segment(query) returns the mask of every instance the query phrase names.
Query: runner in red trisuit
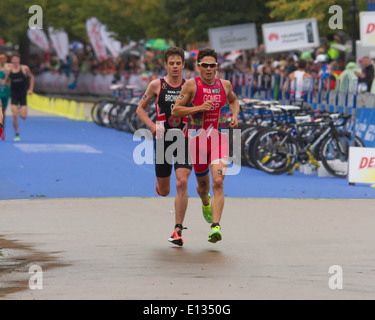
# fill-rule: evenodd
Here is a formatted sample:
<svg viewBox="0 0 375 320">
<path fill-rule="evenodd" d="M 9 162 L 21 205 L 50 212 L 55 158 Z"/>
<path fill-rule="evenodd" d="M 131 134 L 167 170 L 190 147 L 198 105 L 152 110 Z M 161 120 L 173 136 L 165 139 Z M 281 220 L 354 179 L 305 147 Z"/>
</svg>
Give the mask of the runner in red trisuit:
<svg viewBox="0 0 375 320">
<path fill-rule="evenodd" d="M 222 239 L 220 223 L 224 206 L 224 180 L 228 163 L 229 145 L 227 137 L 222 131 L 226 126 L 226 120 L 225 107 L 228 101 L 232 116 L 230 128 L 234 129 L 238 127 L 239 101 L 234 93 L 230 82 L 216 77 L 218 65 L 216 51 L 209 49 L 204 49 L 199 52 L 198 57 L 198 64 L 200 73 L 200 77 L 189 80 L 185 84 L 172 112 L 172 116 L 179 117 L 191 116 L 192 124 L 192 130 L 190 136 L 190 153 L 198 184 L 197 191 L 202 200 L 204 207 L 210 204 L 210 178 L 209 173 L 211 170 L 213 195 L 212 202 L 212 217 L 211 232 L 209 236 L 209 241 L 215 243 Z"/>
</svg>

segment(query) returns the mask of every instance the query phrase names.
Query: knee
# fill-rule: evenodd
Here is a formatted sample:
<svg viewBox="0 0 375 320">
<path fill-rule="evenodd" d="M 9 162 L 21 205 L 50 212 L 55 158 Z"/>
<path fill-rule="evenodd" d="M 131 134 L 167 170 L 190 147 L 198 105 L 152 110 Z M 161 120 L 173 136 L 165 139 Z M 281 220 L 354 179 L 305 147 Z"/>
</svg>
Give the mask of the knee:
<svg viewBox="0 0 375 320">
<path fill-rule="evenodd" d="M 165 197 L 167 197 L 170 193 L 170 188 L 166 186 L 161 186 L 163 187 L 158 186 L 158 189 L 160 196 Z"/>
<path fill-rule="evenodd" d="M 212 186 L 214 192 L 217 191 L 223 191 L 224 187 L 223 179 L 221 177 L 217 177 L 213 179 Z"/>
<path fill-rule="evenodd" d="M 210 189 L 209 185 L 203 185 L 205 186 L 200 185 L 197 187 L 197 191 L 200 196 L 204 196 L 208 194 L 210 190 Z"/>
<path fill-rule="evenodd" d="M 188 180 L 185 178 L 181 178 L 179 179 L 178 179 L 176 184 L 177 192 L 182 191 L 186 191 L 188 187 Z"/>
</svg>

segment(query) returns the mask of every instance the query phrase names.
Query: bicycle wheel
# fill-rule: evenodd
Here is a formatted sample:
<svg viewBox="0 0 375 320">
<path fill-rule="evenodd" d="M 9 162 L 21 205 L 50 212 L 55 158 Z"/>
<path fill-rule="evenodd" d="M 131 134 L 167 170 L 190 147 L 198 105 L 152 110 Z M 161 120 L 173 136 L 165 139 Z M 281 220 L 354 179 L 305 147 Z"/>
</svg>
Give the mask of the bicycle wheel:
<svg viewBox="0 0 375 320">
<path fill-rule="evenodd" d="M 104 126 L 104 125 L 101 118 L 101 112 L 100 112 L 103 107 L 108 101 L 109 100 L 100 100 L 94 105 L 91 111 L 91 116 L 94 122 L 95 123 L 100 126 Z"/>
<path fill-rule="evenodd" d="M 115 103 L 109 112 L 109 120 L 111 127 L 112 127 L 117 130 L 121 130 L 121 128 L 119 124 L 119 116 L 123 111 L 124 107 L 123 104 L 119 103 Z"/>
<path fill-rule="evenodd" d="M 298 146 L 294 139 L 289 136 L 286 132 L 275 129 L 267 129 L 260 134 L 254 142 L 253 153 L 253 158 L 256 164 L 256 167 L 265 172 L 274 175 L 280 175 L 289 172 L 294 166 L 297 161 L 298 155 Z"/>
<path fill-rule="evenodd" d="M 253 155 L 253 151 L 255 144 L 256 139 L 265 131 L 270 129 L 269 127 L 257 126 L 256 126 L 255 130 L 250 133 L 244 144 L 245 152 L 245 158 L 246 164 L 250 167 L 254 168 L 259 169 Z"/>
<path fill-rule="evenodd" d="M 131 109 L 131 105 L 123 103 L 122 102 L 122 106 L 121 110 L 118 115 L 117 120 L 117 125 L 120 131 L 130 132 L 131 131 L 129 127 L 128 126 L 127 122 L 128 115 Z"/>
<path fill-rule="evenodd" d="M 243 166 L 247 166 L 248 164 L 247 160 L 246 159 L 246 151 L 245 144 L 248 138 L 251 134 L 253 132 L 256 130 L 256 126 L 254 125 L 246 125 L 246 127 L 240 129 L 242 130 L 241 134 L 241 163 Z"/>
<path fill-rule="evenodd" d="M 104 103 L 99 107 L 98 112 L 99 118 L 101 122 L 101 125 L 107 127 L 111 127 L 109 116 L 110 112 L 112 108 L 115 104 L 116 103 L 112 101 L 108 101 Z"/>
<path fill-rule="evenodd" d="M 341 131 L 337 133 L 337 136 L 333 135 L 326 138 L 322 143 L 320 150 L 320 158 L 326 170 L 331 174 L 336 177 L 343 178 L 347 178 L 349 163 L 348 165 L 349 152 L 349 148 L 351 144 L 351 133 Z M 354 139 L 356 147 L 365 147 L 364 143 L 357 135 Z"/>
</svg>

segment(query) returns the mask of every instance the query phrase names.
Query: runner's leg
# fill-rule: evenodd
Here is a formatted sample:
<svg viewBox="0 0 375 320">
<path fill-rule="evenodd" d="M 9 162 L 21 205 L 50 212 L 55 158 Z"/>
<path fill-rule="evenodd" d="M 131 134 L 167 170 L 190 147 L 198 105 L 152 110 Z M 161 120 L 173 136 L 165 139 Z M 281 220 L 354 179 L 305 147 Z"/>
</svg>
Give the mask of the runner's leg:
<svg viewBox="0 0 375 320">
<path fill-rule="evenodd" d="M 197 190 L 198 194 L 200 197 L 204 206 L 208 206 L 210 204 L 208 196 L 210 189 L 210 179 L 209 174 L 205 174 L 207 175 L 203 176 L 204 177 L 196 176 L 198 185 Z"/>
<path fill-rule="evenodd" d="M 19 133 L 18 116 L 18 106 L 13 104 L 12 103 L 11 108 L 13 120 L 13 125 L 15 132 L 16 135 L 20 134 Z"/>
<path fill-rule="evenodd" d="M 227 162 L 219 161 L 214 163 L 211 167 L 212 181 L 213 196 L 212 201 L 212 209 L 213 223 L 220 223 L 224 206 L 224 182 L 225 174 L 228 166 Z"/>
<path fill-rule="evenodd" d="M 176 177 L 177 181 L 176 185 L 177 193 L 175 200 L 175 202 L 176 225 L 178 224 L 183 225 L 183 224 L 185 217 L 188 204 L 188 181 L 191 171 L 191 170 L 183 168 L 180 168 L 175 171 L 176 173 Z M 175 228 L 178 229 L 180 228 Z"/>
<path fill-rule="evenodd" d="M 24 105 L 22 107 L 21 105 L 19 112 L 21 119 L 26 120 L 28 115 L 28 107 Z"/>
<path fill-rule="evenodd" d="M 167 197 L 170 193 L 170 182 L 171 176 L 164 178 L 157 177 L 157 187 L 159 194 L 163 197 Z"/>
</svg>

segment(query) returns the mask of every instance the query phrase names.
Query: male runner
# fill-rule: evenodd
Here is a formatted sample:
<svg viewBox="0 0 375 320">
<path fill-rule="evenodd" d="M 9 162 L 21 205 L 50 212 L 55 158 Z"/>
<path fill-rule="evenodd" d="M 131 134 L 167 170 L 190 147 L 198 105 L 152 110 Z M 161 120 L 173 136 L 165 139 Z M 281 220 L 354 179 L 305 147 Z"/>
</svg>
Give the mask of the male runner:
<svg viewBox="0 0 375 320">
<path fill-rule="evenodd" d="M 27 94 L 32 94 L 34 89 L 34 77 L 27 65 L 21 65 L 20 60 L 20 56 L 17 54 L 13 54 L 11 60 L 11 68 L 6 70 L 6 76 L 3 82 L 5 86 L 10 78 L 11 86 L 11 106 L 13 118 L 13 124 L 15 132 L 15 137 L 14 141 L 20 141 L 19 129 L 18 120 L 18 114 L 25 121 L 27 117 Z M 30 84 L 28 84 L 28 77 L 30 81 Z"/>
<path fill-rule="evenodd" d="M 154 136 L 155 148 L 155 168 L 157 180 L 156 187 L 156 191 L 159 196 L 165 197 L 169 195 L 170 191 L 170 182 L 172 170 L 172 154 L 168 158 L 165 150 L 174 142 L 166 141 L 166 134 L 171 130 L 179 130 L 180 136 L 185 137 L 183 138 L 185 155 L 182 163 L 177 159 L 175 166 L 177 195 L 175 201 L 175 217 L 176 223 L 174 232 L 169 241 L 178 246 L 183 246 L 182 231 L 184 229 L 183 224 L 187 208 L 188 202 L 187 184 L 192 168 L 188 160 L 188 117 L 176 118 L 171 117 L 171 112 L 185 82 L 181 75 L 185 65 L 184 51 L 178 47 L 173 47 L 166 50 L 164 66 L 167 71 L 167 76 L 163 78 L 154 80 L 150 83 L 138 107 L 137 112 L 138 117 L 148 126 Z M 150 120 L 146 111 L 147 108 L 152 99 L 155 99 L 157 114 L 157 124 Z M 157 156 L 161 152 L 164 159 L 159 163 Z M 177 154 L 174 154 L 176 160 Z"/>
<path fill-rule="evenodd" d="M 4 117 L 2 125 L 4 130 L 5 126 L 5 120 L 6 108 L 7 108 L 10 95 L 10 91 L 8 86 L 7 85 L 3 85 L 2 82 L 5 78 L 7 57 L 4 53 L 0 53 L 0 106 L 2 109 L 3 115 Z M 5 134 L 3 130 L 3 134 L 0 134 L 0 138 L 1 140 L 5 140 Z"/>
<path fill-rule="evenodd" d="M 228 165 L 229 143 L 226 135 L 221 133 L 226 127 L 225 107 L 228 100 L 232 116 L 230 128 L 235 130 L 238 126 L 239 103 L 230 82 L 216 78 L 217 68 L 218 70 L 217 54 L 214 50 L 208 49 L 204 49 L 199 52 L 198 57 L 198 64 L 200 73 L 200 77 L 194 79 L 188 80 L 185 84 L 173 110 L 172 115 L 176 117 L 180 117 L 191 116 L 193 132 L 190 135 L 190 151 L 198 184 L 197 191 L 204 205 L 209 205 L 210 178 L 209 173 L 211 170 L 213 195 L 212 202 L 212 219 L 211 232 L 209 236 L 209 241 L 215 243 L 222 239 L 220 223 L 224 206 L 224 187 L 223 183 Z"/>
</svg>

